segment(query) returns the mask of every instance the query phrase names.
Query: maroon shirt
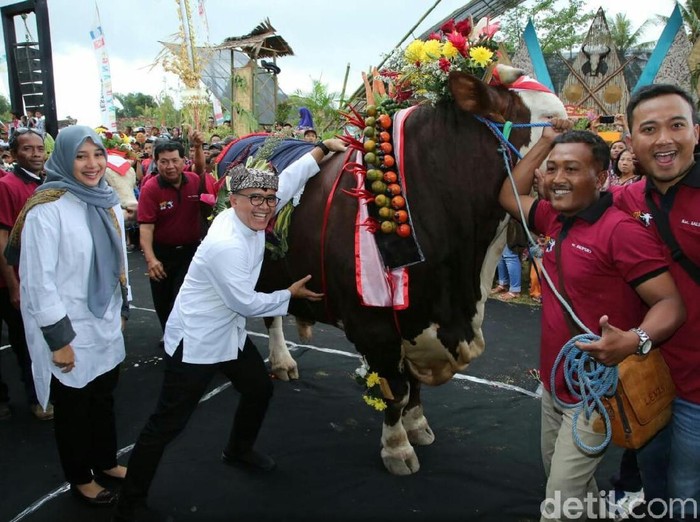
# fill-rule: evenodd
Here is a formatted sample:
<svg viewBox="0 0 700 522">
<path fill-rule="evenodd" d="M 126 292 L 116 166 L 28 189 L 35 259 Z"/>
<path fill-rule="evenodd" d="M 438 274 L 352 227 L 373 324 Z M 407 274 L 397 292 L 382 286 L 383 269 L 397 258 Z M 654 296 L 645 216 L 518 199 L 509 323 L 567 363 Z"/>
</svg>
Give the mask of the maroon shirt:
<svg viewBox="0 0 700 522">
<path fill-rule="evenodd" d="M 649 180 L 619 188 L 614 192 L 615 206 L 632 216 L 648 230 L 652 233 L 656 241 L 662 246 L 671 273 L 682 296 L 686 309 L 686 320 L 671 338 L 662 344 L 662 353 L 669 367 L 680 398 L 700 405 L 700 287 L 683 268 L 680 264 L 673 260 L 669 249 L 661 237 L 645 201 L 645 191 L 650 191 L 654 201 L 659 209 L 670 209 L 668 215 L 671 232 L 687 257 L 700 267 L 700 165 L 696 163 L 692 170 L 678 183 L 671 187 L 663 197 Z"/>
<path fill-rule="evenodd" d="M 138 204 L 137 218 L 139 223 L 155 224 L 154 242 L 162 245 L 175 246 L 198 243 L 200 239 L 199 177 L 196 173 L 185 171 L 179 189 L 168 183 L 159 175 L 149 179 L 141 191 Z"/>
<path fill-rule="evenodd" d="M 20 212 L 27 200 L 34 192 L 37 187 L 41 184 L 41 180 L 37 180 L 33 178 L 19 166 L 16 166 L 14 171 L 6 173 L 6 175 L 0 178 L 0 228 L 11 230 L 15 223 Z M 6 287 L 6 283 L 3 276 L 0 273 L 0 287 Z M 17 274 L 16 266 L 15 270 Z"/>
<path fill-rule="evenodd" d="M 554 284 L 560 292 L 559 274 L 555 256 L 555 243 L 560 242 L 564 284 L 574 311 L 582 322 L 595 334 L 601 335 L 599 320 L 602 315 L 608 315 L 610 324 L 624 330 L 639 326 L 648 308 L 633 288 L 639 284 L 666 271 L 668 265 L 662 250 L 654 237 L 631 218 L 612 206 L 612 195 L 603 192 L 598 201 L 573 217 L 566 218 L 554 210 L 549 202 L 540 200 L 535 202 L 529 215 L 530 227 L 547 237 L 543 262 Z M 561 349 L 573 336 L 568 326 L 562 307 L 548 284 L 542 283 L 543 309 L 541 323 L 540 370 L 544 387 L 549 392 L 552 367 Z M 567 403 L 577 402 L 569 392 L 564 379 L 563 368 L 560 364 L 556 375 L 555 386 L 559 399 Z"/>
</svg>

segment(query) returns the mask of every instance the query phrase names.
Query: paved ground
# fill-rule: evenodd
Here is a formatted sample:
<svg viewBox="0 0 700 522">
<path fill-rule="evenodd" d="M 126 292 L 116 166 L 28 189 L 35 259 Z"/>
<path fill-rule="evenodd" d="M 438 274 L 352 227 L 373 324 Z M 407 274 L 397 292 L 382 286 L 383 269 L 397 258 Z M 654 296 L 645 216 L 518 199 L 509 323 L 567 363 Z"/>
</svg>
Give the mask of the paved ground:
<svg viewBox="0 0 700 522">
<path fill-rule="evenodd" d="M 275 394 L 258 446 L 277 458 L 278 469 L 270 474 L 251 474 L 222 465 L 220 457 L 238 395 L 221 379 L 212 384 L 213 394 L 199 405 L 184 434 L 167 450 L 148 501 L 168 521 L 282 520 L 327 521 L 345 520 L 524 521 L 537 519 L 545 480 L 539 456 L 539 400 L 532 396 L 538 385 L 529 372 L 537 366 L 539 308 L 488 301 L 485 328 L 487 346 L 485 354 L 462 375 L 443 386 L 424 391 L 425 412 L 437 437 L 433 446 L 417 448 L 422 470 L 410 477 L 393 477 L 384 470 L 379 454 L 382 415 L 363 405 L 360 388 L 350 376 L 358 365 L 356 354 L 338 329 L 318 325 L 311 345 L 294 348 L 303 378 L 293 383 L 275 382 Z M 85 508 L 66 494 L 50 423 L 36 422 L 27 409 L 13 356 L 7 349 L 0 351 L 0 362 L 12 393 L 13 419 L 0 422 L 0 521 L 109 521 L 108 511 Z M 162 376 L 162 353 L 157 344 L 161 334 L 152 306 L 141 254 L 129 254 L 135 307 L 126 333 L 127 353 L 116 398 L 119 443 L 125 464 L 132 445 L 156 402 Z M 619 450 L 611 449 L 599 471 L 599 485 L 604 488 L 619 459 Z M 248 324 L 255 343 L 263 350 L 266 341 L 262 322 L 255 320 Z M 284 322 L 289 341 L 299 342 L 290 320 Z"/>
</svg>

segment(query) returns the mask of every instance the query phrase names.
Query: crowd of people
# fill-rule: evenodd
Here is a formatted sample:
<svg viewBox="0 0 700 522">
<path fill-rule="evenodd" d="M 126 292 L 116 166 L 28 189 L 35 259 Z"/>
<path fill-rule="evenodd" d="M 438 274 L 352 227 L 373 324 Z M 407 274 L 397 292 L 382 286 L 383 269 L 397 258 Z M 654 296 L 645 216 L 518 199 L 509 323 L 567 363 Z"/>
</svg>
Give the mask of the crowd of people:
<svg viewBox="0 0 700 522">
<path fill-rule="evenodd" d="M 13 169 L 0 172 L 0 311 L 19 365 L 30 409 L 39 420 L 54 420 L 59 459 L 73 496 L 91 506 L 115 506 L 114 520 L 134 520 L 146 507 L 147 495 L 166 446 L 183 429 L 215 372 L 222 371 L 241 395 L 229 440 L 222 453 L 224 463 L 271 471 L 275 461 L 254 447 L 273 391 L 262 359 L 245 330 L 246 317 L 285 314 L 291 298 L 318 300 L 324 296 L 307 288 L 309 275 L 274 293 L 255 292 L 264 254 L 264 231 L 272 217 L 317 171 L 325 155 L 347 149 L 340 139 L 318 140 L 313 128 L 303 129 L 299 136 L 317 145 L 278 176 L 267 170 L 237 165 L 231 171 L 230 208 L 218 214 L 209 227 L 201 195 L 212 191 L 215 159 L 228 138 L 187 130 L 185 139 L 180 129 L 124 129 L 137 156 L 121 157 L 105 145 L 113 136 L 77 124 L 60 131 L 47 162 L 43 133 L 36 127 L 14 128 L 8 140 Z M 653 85 L 636 91 L 628 106 L 629 136 L 610 145 L 590 131 L 571 131 L 571 121 L 556 119 L 514 170 L 517 194 L 506 179 L 498 201 L 517 220 L 523 207 L 529 228 L 538 234 L 545 249 L 541 262 L 581 319 L 601 339 L 579 347 L 605 365 L 615 365 L 631 355 L 661 348 L 677 388 L 671 422 L 642 449 L 625 453 L 616 486 L 625 489 L 642 487 L 650 509 L 655 499 L 700 499 L 700 446 L 697 429 L 700 413 L 698 274 L 700 261 L 700 169 L 693 158 L 700 132 L 692 98 L 674 85 Z M 158 405 L 138 438 L 127 467 L 117 462 L 113 395 L 125 353 L 123 332 L 129 316 L 128 251 L 143 251 L 165 352 L 165 377 Z M 547 478 L 545 496 L 575 499 L 599 495 L 594 473 L 605 453 L 583 453 L 571 433 L 575 424 L 582 442 L 595 447 L 604 437 L 592 428 L 597 414 L 587 419 L 562 406 L 574 402 L 560 370 L 552 381 L 543 378 L 540 449 Z M 548 283 L 541 284 L 543 338 L 540 349 L 540 375 L 549 376 L 561 348 L 574 334 Z M 493 292 L 509 300 L 521 294 L 520 239 L 511 239 Z M 0 379 L 0 419 L 11 418 L 7 386 Z M 655 225 L 665 221 L 676 243 L 670 245 Z M 543 510 L 542 521 L 559 518 Z M 538 198 L 529 195 L 537 179 Z M 122 493 L 106 485 L 119 481 Z M 124 179 L 131 192 L 118 189 Z"/>
</svg>

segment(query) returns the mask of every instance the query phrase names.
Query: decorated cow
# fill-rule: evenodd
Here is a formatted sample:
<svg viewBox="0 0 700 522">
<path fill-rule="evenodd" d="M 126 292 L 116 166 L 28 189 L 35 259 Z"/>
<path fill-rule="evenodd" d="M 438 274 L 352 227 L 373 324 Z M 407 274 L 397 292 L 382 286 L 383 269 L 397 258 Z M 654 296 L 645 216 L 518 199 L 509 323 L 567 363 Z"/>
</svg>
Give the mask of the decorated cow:
<svg viewBox="0 0 700 522">
<path fill-rule="evenodd" d="M 288 251 L 282 259 L 266 258 L 258 286 L 262 292 L 282 288 L 310 273 L 319 291 L 326 293 L 322 303 L 291 302 L 290 313 L 306 324 L 317 321 L 340 327 L 381 381 L 385 405 L 381 455 L 386 468 L 395 475 L 414 474 L 420 467 L 413 445 L 430 445 L 435 438 L 422 409 L 420 394 L 421 384 L 441 385 L 485 350 L 482 329 L 485 302 L 505 241 L 505 215 L 498 203 L 498 193 L 507 173 L 502 147 L 493 130 L 476 116 L 496 122 L 531 123 L 565 116 L 565 109 L 557 97 L 519 71 L 499 66 L 501 85 L 491 86 L 470 75 L 452 71 L 448 79 L 453 101 L 415 107 L 401 122 L 402 146 L 395 154 L 400 161 L 402 195 L 410 212 L 410 237 L 420 249 L 420 261 L 383 275 L 395 300 L 383 306 L 368 306 L 373 288 L 369 279 L 361 289 L 359 231 L 371 218 L 359 222 L 358 206 L 362 200 L 372 199 L 358 182 L 366 173 L 359 153 L 333 154 L 321 164 L 321 171 L 306 185 L 299 205 L 294 209 L 288 231 Z M 274 372 L 283 379 L 295 378 L 298 371 L 281 334 L 281 321 L 277 320 L 271 332 L 270 359 Z M 538 139 L 542 128 L 514 127 L 508 139 L 515 150 L 523 151 Z M 223 166 L 233 158 L 224 156 Z"/>
</svg>

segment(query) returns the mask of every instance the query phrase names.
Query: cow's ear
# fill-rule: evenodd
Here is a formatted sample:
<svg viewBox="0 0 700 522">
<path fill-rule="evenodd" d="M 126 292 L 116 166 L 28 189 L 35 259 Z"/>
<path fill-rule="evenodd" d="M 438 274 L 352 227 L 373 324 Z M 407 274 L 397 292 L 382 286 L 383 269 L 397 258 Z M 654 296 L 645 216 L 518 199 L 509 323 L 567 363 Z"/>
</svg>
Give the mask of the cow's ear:
<svg viewBox="0 0 700 522">
<path fill-rule="evenodd" d="M 450 90 L 457 106 L 463 111 L 482 116 L 497 122 L 503 122 L 503 117 L 499 115 L 494 106 L 492 95 L 493 88 L 487 85 L 482 81 L 474 76 L 460 72 L 454 71 L 449 73 L 449 82 Z"/>
</svg>

